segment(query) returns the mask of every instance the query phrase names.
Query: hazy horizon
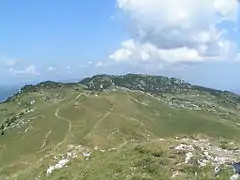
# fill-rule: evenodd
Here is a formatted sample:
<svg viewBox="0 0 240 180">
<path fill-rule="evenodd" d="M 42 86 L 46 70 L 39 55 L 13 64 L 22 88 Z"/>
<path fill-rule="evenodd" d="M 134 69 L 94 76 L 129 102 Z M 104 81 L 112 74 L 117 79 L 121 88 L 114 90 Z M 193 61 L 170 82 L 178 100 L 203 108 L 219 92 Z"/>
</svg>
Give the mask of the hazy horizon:
<svg viewBox="0 0 240 180">
<path fill-rule="evenodd" d="M 220 89 L 240 90 L 240 82 L 236 77 L 240 76 L 240 43 L 239 39 L 240 25 L 239 1 L 235 0 L 209 0 L 197 1 L 187 0 L 181 1 L 171 0 L 167 1 L 157 0 L 114 0 L 98 1 L 94 0 L 84 1 L 54 1 L 17 2 L 7 1 L 1 3 L 0 10 L 1 14 L 0 53 L 0 84 L 8 85 L 15 84 L 25 84 L 50 80 L 65 80 L 101 74 L 119 74 L 134 73 L 153 74 L 179 78 L 194 84 Z"/>
</svg>

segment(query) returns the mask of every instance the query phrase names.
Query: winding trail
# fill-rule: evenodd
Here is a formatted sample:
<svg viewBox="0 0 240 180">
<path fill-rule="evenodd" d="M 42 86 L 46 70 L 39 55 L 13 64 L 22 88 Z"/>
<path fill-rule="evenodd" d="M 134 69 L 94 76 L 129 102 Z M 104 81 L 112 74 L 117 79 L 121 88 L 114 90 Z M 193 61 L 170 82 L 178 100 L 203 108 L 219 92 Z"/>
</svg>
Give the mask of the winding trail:
<svg viewBox="0 0 240 180">
<path fill-rule="evenodd" d="M 51 151 L 51 152 L 42 157 L 39 160 L 38 159 L 36 164 L 40 163 L 40 165 L 43 161 L 45 159 L 51 156 L 56 152 L 57 148 L 66 142 L 70 131 L 72 130 L 72 124 L 71 120 L 66 118 L 59 115 L 60 108 L 61 107 L 57 108 L 54 114 L 57 118 L 68 123 L 68 129 L 65 136 L 63 140 L 58 143 Z M 75 102 L 73 101 L 77 101 L 81 95 L 83 95 L 87 96 L 86 94 L 80 93 L 72 102 L 71 100 L 69 104 Z M 46 150 L 48 148 L 45 148 L 38 152 L 39 153 L 40 153 Z"/>
<path fill-rule="evenodd" d="M 60 108 L 58 108 L 55 112 L 55 116 L 60 119 L 68 123 L 68 130 L 66 134 L 64 139 L 55 146 L 53 150 L 54 151 L 60 146 L 67 141 L 68 133 L 69 132 L 72 130 L 72 124 L 71 120 L 68 119 L 60 116 L 59 114 Z"/>
<path fill-rule="evenodd" d="M 64 121 L 68 123 L 68 129 L 64 139 L 60 142 L 54 147 L 53 152 L 60 146 L 67 141 L 68 135 L 68 134 L 72 129 L 72 123 L 70 119 L 63 117 L 59 115 L 60 108 L 61 107 L 57 108 L 54 114 L 56 118 L 57 117 L 59 119 Z M 77 96 L 76 97 L 73 101 L 69 102 L 72 103 L 73 103 L 73 102 L 78 100 L 80 96 L 84 95 L 86 96 L 85 94 L 81 93 Z"/>
<path fill-rule="evenodd" d="M 64 121 L 68 123 L 68 129 L 65 136 L 63 140 L 58 143 L 54 148 L 52 152 L 53 152 L 60 146 L 67 141 L 68 133 L 69 132 L 70 132 L 72 128 L 72 124 L 71 120 L 68 119 L 60 116 L 59 114 L 60 108 L 59 108 L 55 111 L 54 115 L 59 119 Z M 46 139 L 46 137 L 43 144 L 41 147 L 41 150 L 37 153 L 40 153 L 46 150 L 46 148 L 44 148 Z M 50 130 L 46 136 L 47 137 L 53 132 L 51 131 Z M 50 156 L 52 154 L 48 154 L 50 155 L 43 158 L 45 158 Z"/>
<path fill-rule="evenodd" d="M 72 124 L 71 120 L 68 119 L 60 116 L 59 114 L 60 108 L 58 108 L 55 112 L 55 114 L 54 115 L 58 118 L 68 123 L 69 127 L 68 125 L 68 132 L 70 132 L 72 128 Z"/>
<path fill-rule="evenodd" d="M 52 150 L 54 151 L 60 146 L 67 141 L 68 135 L 68 131 L 69 133 L 72 129 L 72 123 L 70 119 L 63 117 L 59 115 L 60 107 L 55 111 L 54 116 L 55 114 L 55 118 L 56 117 L 59 119 L 64 121 L 68 123 L 68 130 L 66 134 L 64 139 L 56 145 L 54 149 Z M 70 102 L 70 104 L 73 103 L 73 102 L 78 100 L 80 96 L 84 95 L 85 96 L 87 95 L 83 93 L 80 93 L 74 100 Z"/>
</svg>

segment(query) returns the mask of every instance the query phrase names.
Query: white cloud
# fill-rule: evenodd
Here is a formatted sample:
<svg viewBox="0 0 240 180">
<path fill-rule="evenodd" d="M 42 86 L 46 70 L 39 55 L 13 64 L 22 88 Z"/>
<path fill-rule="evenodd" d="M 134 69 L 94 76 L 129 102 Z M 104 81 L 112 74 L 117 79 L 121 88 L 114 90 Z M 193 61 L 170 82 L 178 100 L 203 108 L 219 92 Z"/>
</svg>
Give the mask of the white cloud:
<svg viewBox="0 0 240 180">
<path fill-rule="evenodd" d="M 199 52 L 194 49 L 189 49 L 188 47 L 184 47 L 172 49 L 160 49 L 154 45 L 150 43 L 138 43 L 136 42 L 132 39 L 129 40 L 122 43 L 122 48 L 116 51 L 114 54 L 110 55 L 110 58 L 115 60 L 117 62 L 122 62 L 124 61 L 130 63 L 135 63 L 139 62 L 144 63 L 159 63 L 157 62 L 169 64 L 186 61 L 184 62 L 193 61 L 203 61 L 203 57 L 200 56 Z"/>
<path fill-rule="evenodd" d="M 94 67 L 97 68 L 108 67 L 115 64 L 111 63 L 113 62 L 107 61 L 100 61 L 96 63 L 95 62 Z"/>
<path fill-rule="evenodd" d="M 206 61 L 209 60 L 222 60 L 228 58 L 233 55 L 235 49 L 236 43 L 228 38 L 228 28 L 224 25 L 226 21 L 236 28 L 239 6 L 237 0 L 168 0 L 117 0 L 117 4 L 120 11 L 126 18 L 130 25 L 129 32 L 132 38 L 123 42 L 118 50 L 109 55 L 109 58 L 117 62 L 123 62 L 132 64 L 143 63 L 157 63 L 161 65 L 178 63 Z"/>
<path fill-rule="evenodd" d="M 15 75 L 37 75 L 41 74 L 39 73 L 34 65 L 29 65 L 29 66 L 22 70 L 17 70 L 13 68 L 9 69 L 9 72 L 14 74 Z"/>
<path fill-rule="evenodd" d="M 67 72 L 68 74 L 72 74 L 73 72 L 72 66 L 69 65 L 65 68 L 67 68 Z"/>
<path fill-rule="evenodd" d="M 16 60 L 6 60 L 5 63 L 6 66 L 10 67 L 15 65 L 18 61 Z"/>
<path fill-rule="evenodd" d="M 16 65 L 20 60 L 18 59 L 12 59 L 6 58 L 2 58 L 1 61 L 6 67 L 12 67 Z"/>
<path fill-rule="evenodd" d="M 234 62 L 240 62 L 240 53 L 238 53 L 234 59 Z"/>
<path fill-rule="evenodd" d="M 79 68 L 85 68 L 89 66 L 82 64 L 84 65 L 79 65 Z"/>
<path fill-rule="evenodd" d="M 214 2 L 214 6 L 222 16 L 224 18 L 232 20 L 236 20 L 238 11 L 238 4 L 237 0 L 215 0 Z"/>
<path fill-rule="evenodd" d="M 47 67 L 47 70 L 50 72 L 52 72 L 56 70 L 55 68 L 50 66 L 51 67 Z"/>
<path fill-rule="evenodd" d="M 102 62 L 97 62 L 96 65 L 96 67 L 100 67 L 104 66 L 104 63 Z"/>
</svg>

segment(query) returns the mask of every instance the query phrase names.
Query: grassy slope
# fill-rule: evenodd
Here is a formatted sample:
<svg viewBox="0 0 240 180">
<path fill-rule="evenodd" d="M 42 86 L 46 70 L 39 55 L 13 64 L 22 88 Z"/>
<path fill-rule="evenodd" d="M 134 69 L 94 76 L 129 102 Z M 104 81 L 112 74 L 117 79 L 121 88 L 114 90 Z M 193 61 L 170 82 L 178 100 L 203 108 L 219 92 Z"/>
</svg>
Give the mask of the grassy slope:
<svg viewBox="0 0 240 180">
<path fill-rule="evenodd" d="M 9 176 L 13 179 L 18 177 L 21 179 L 32 179 L 38 175 L 43 179 L 48 165 L 52 162 L 52 157 L 56 154 L 64 152 L 69 144 L 80 144 L 92 148 L 96 146 L 103 149 L 117 147 L 133 139 L 140 141 L 146 140 L 150 137 L 154 138 L 161 137 L 173 137 L 187 134 L 189 135 L 204 134 L 215 138 L 222 137 L 228 139 L 238 139 L 240 135 L 239 127 L 230 121 L 223 121 L 211 113 L 186 110 L 176 110 L 149 96 L 134 92 L 113 92 L 109 93 L 105 92 L 95 95 L 89 96 L 79 92 L 70 93 L 61 101 L 55 104 L 51 104 L 37 103 L 38 109 L 27 117 L 38 117 L 20 128 L 16 128 L 8 131 L 5 135 L 0 137 L 0 173 L 3 179 Z M 94 162 L 85 162 L 81 158 L 72 163 L 71 169 L 63 169 L 51 177 L 58 180 L 60 176 L 70 179 L 74 177 L 89 179 L 112 179 L 112 173 L 119 170 L 120 172 L 128 167 L 130 163 L 143 158 L 141 154 L 135 152 L 130 145 L 116 153 L 112 153 L 102 156 L 96 155 Z M 156 172 L 155 176 L 165 178 L 164 173 Z M 125 157 L 135 159 L 129 162 Z M 119 164 L 114 161 L 120 157 Z M 81 169 L 81 176 L 76 169 Z M 26 132 L 23 132 L 31 126 L 32 128 Z M 164 148 L 164 144 L 160 147 Z M 164 168 L 160 170 L 164 171 Z"/>
</svg>

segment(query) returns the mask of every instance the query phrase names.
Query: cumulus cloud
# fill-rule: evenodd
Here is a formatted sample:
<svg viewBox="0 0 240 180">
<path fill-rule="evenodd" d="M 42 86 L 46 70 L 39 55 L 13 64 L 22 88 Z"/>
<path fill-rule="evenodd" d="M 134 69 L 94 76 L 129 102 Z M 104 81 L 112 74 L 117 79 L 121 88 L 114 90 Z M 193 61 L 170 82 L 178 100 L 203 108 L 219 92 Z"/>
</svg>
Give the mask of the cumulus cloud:
<svg viewBox="0 0 240 180">
<path fill-rule="evenodd" d="M 15 75 L 37 75 L 41 74 L 39 73 L 34 65 L 30 65 L 25 68 L 26 69 L 18 70 L 13 68 L 9 69 L 9 72 Z"/>
<path fill-rule="evenodd" d="M 150 63 L 164 65 L 179 63 L 198 62 L 210 60 L 221 60 L 229 58 L 235 53 L 236 43 L 229 38 L 229 26 L 233 27 L 237 27 L 237 22 L 239 7 L 237 0 L 167 0 L 117 0 L 117 7 L 124 17 L 127 23 L 131 25 L 128 29 L 131 38 L 121 43 L 121 47 L 110 55 L 109 58 L 117 62 L 123 62 L 132 64 L 141 63 Z M 231 24 L 228 26 L 225 24 Z"/>
<path fill-rule="evenodd" d="M 181 47 L 173 49 L 161 49 L 159 48 L 155 45 L 151 43 L 141 43 L 137 42 L 132 39 L 125 41 L 122 44 L 122 48 L 118 50 L 114 53 L 110 55 L 110 58 L 115 60 L 117 62 L 123 62 L 123 61 L 131 63 L 135 63 L 139 62 L 144 63 L 158 63 L 156 62 L 160 61 L 163 63 L 173 63 L 185 61 L 185 62 L 194 61 L 201 61 L 205 60 L 203 58 L 197 50 L 188 48 L 189 47 Z"/>
</svg>

